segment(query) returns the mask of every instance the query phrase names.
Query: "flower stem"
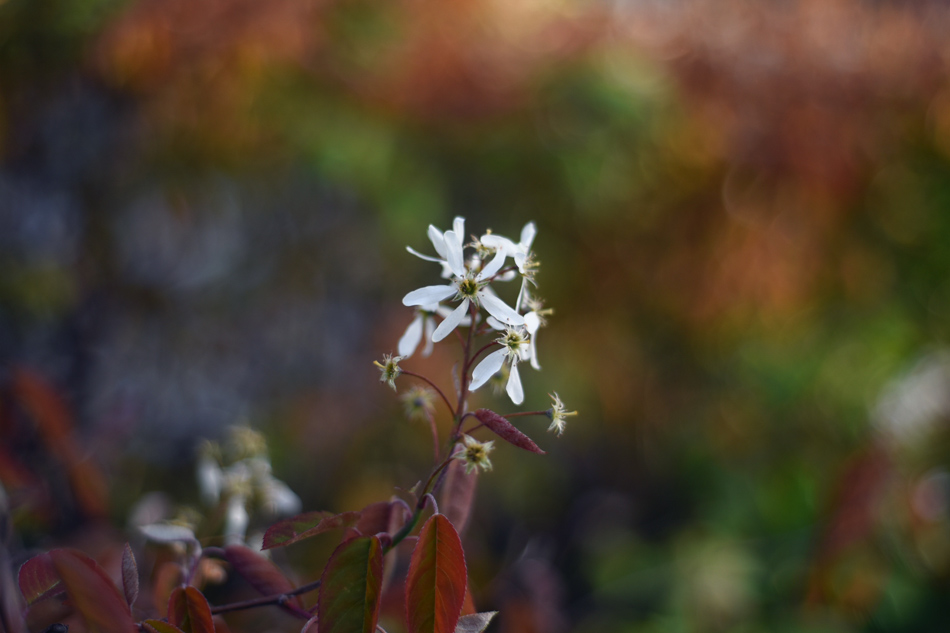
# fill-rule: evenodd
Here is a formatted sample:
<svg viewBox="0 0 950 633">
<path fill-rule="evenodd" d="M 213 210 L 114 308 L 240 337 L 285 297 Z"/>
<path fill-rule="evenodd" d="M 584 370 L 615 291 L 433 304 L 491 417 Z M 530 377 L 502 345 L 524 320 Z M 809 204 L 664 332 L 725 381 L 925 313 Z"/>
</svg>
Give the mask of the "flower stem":
<svg viewBox="0 0 950 633">
<path fill-rule="evenodd" d="M 259 598 L 240 601 L 211 607 L 211 613 L 216 614 L 259 607 L 261 606 L 274 605 L 282 606 L 286 604 L 291 597 L 312 591 L 318 589 L 321 584 L 321 580 L 317 580 L 287 592 L 266 596 Z M 296 607 L 293 612 L 301 618 L 309 619 L 310 615 Z"/>
<path fill-rule="evenodd" d="M 518 412 L 505 414 L 501 417 L 510 418 L 514 417 L 531 416 L 540 416 L 549 417 L 548 410 L 538 411 Z"/>
<path fill-rule="evenodd" d="M 428 378 L 419 374 L 403 369 L 401 373 L 418 379 L 424 381 L 429 385 L 439 394 L 454 417 L 456 416 L 456 411 L 448 400 L 443 391 Z"/>
</svg>

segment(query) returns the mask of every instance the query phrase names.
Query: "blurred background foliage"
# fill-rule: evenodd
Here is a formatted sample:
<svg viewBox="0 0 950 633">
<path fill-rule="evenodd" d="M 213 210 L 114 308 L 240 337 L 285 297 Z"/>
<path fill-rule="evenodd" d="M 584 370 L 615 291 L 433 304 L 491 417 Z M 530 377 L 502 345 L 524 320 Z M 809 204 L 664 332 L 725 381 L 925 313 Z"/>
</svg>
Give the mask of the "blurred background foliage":
<svg viewBox="0 0 950 633">
<path fill-rule="evenodd" d="M 517 235 L 526 220 L 537 221 L 541 294 L 556 311 L 538 346 L 543 372 L 525 374 L 528 407 L 545 407 L 552 389 L 581 413 L 557 442 L 540 420 L 520 425 L 551 454 L 541 458 L 498 447 L 494 473 L 482 477 L 466 546 L 478 608 L 502 610 L 494 631 L 519 631 L 931 631 L 946 626 L 950 568 L 950 362 L 944 351 L 950 327 L 950 11 L 937 2 L 840 0 L 752 1 L 324 0 L 5 0 L 0 3 L 0 476 L 16 525 L 19 561 L 38 549 L 67 543 L 116 564 L 131 514 L 160 489 L 169 503 L 198 505 L 194 468 L 199 437 L 220 438 L 229 424 L 248 422 L 267 436 L 275 473 L 300 495 L 305 509 L 352 510 L 413 485 L 428 469 L 426 426 L 402 420 L 397 398 L 378 383 L 371 360 L 392 349 L 412 315 L 399 298 L 432 278 L 432 268 L 405 253 L 404 245 L 426 249 L 425 227 L 466 215 L 468 231 Z M 314 578 L 331 545 L 318 543 L 275 556 L 302 580 Z M 449 375 L 451 349 L 406 364 L 436 377 Z M 505 400 L 483 393 L 476 402 L 507 411 Z"/>
</svg>

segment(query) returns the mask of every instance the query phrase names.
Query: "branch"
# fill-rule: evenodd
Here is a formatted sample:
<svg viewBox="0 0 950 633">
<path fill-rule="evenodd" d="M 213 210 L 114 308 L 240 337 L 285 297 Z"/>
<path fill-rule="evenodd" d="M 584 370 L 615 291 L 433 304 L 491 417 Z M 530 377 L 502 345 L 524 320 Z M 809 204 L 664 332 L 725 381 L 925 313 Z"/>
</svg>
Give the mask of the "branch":
<svg viewBox="0 0 950 633">
<path fill-rule="evenodd" d="M 242 610 L 271 605 L 282 606 L 286 604 L 291 597 L 312 591 L 320 587 L 322 581 L 316 580 L 288 592 L 216 606 L 211 608 L 211 614 L 217 614 L 234 611 Z"/>
</svg>

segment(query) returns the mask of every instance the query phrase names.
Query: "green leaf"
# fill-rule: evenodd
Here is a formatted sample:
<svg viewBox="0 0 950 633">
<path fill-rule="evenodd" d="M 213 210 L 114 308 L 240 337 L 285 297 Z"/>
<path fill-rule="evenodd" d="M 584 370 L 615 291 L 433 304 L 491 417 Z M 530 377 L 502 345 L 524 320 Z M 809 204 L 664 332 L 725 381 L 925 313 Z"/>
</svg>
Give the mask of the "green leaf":
<svg viewBox="0 0 950 633">
<path fill-rule="evenodd" d="M 481 633 L 487 628 L 493 617 L 497 614 L 496 610 L 491 612 L 485 612 L 467 615 L 460 617 L 454 633 Z"/>
<path fill-rule="evenodd" d="M 539 454 L 546 454 L 530 438 L 515 427 L 504 417 L 488 409 L 479 409 L 474 412 L 477 419 L 501 438 L 517 447 Z"/>
<path fill-rule="evenodd" d="M 148 633 L 186 633 L 179 628 L 171 623 L 160 620 L 149 619 L 142 622 L 143 626 Z"/>
<path fill-rule="evenodd" d="M 320 633 L 374 633 L 378 617 L 383 573 L 383 547 L 379 538 L 374 536 L 366 538 L 354 538 L 340 545 L 331 556 L 323 573 L 317 611 Z"/>
<path fill-rule="evenodd" d="M 122 562 L 122 576 L 123 590 L 127 603 L 131 607 L 137 599 L 139 591 L 139 581 L 137 564 L 133 553 L 129 544 L 127 542 L 123 551 Z"/>
<path fill-rule="evenodd" d="M 28 607 L 42 599 L 66 591 L 64 586 L 56 571 L 49 553 L 43 553 L 28 560 L 20 567 L 18 575 L 18 585 Z"/>
<path fill-rule="evenodd" d="M 101 567 L 93 560 L 79 551 L 66 549 L 57 549 L 48 553 L 56 572 L 65 586 L 68 596 L 82 616 L 90 633 L 129 633 L 135 626 L 132 619 L 128 605 L 116 586 Z"/>
<path fill-rule="evenodd" d="M 356 523 L 360 516 L 360 512 L 347 512 L 340 514 L 334 514 L 322 511 L 312 511 L 275 523 L 265 532 L 262 549 L 268 549 L 286 546 L 325 532 L 348 527 Z"/>
<path fill-rule="evenodd" d="M 215 633 L 210 607 L 206 599 L 200 591 L 194 587 L 189 586 L 183 588 L 178 586 L 172 593 L 169 599 L 168 612 L 168 619 L 170 623 L 178 627 L 185 633 Z"/>
<path fill-rule="evenodd" d="M 406 614 L 409 633 L 454 633 L 460 616 L 467 584 L 467 571 L 462 546 L 457 532 L 449 519 L 440 514 L 435 514 L 427 521 L 419 535 L 418 541 L 412 555 L 406 585 Z"/>
</svg>

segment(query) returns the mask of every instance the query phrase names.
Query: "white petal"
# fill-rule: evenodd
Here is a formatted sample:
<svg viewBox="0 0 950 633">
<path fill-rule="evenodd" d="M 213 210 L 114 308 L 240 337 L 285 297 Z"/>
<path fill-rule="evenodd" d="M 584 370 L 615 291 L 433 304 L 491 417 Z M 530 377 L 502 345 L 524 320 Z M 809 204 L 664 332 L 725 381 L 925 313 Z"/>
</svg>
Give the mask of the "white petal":
<svg viewBox="0 0 950 633">
<path fill-rule="evenodd" d="M 406 249 L 408 252 L 424 260 L 434 262 L 442 262 L 443 260 L 439 258 L 428 256 L 420 253 L 411 247 L 407 246 Z"/>
<path fill-rule="evenodd" d="M 499 320 L 510 325 L 524 325 L 524 318 L 507 305 L 499 298 L 479 289 L 478 294 L 482 304 L 490 314 Z"/>
<path fill-rule="evenodd" d="M 422 354 L 423 357 L 427 357 L 431 354 L 434 345 L 432 339 L 435 328 L 435 321 L 432 317 L 425 318 L 425 345 Z"/>
<path fill-rule="evenodd" d="M 534 222 L 529 222 L 522 228 L 520 244 L 525 250 L 529 250 L 532 244 L 536 234 L 536 227 Z"/>
<path fill-rule="evenodd" d="M 481 361 L 475 368 L 472 375 L 472 381 L 468 389 L 473 392 L 481 386 L 502 368 L 505 359 L 507 355 L 507 349 L 502 348 L 490 354 Z"/>
<path fill-rule="evenodd" d="M 498 251 L 494 258 L 490 261 L 478 275 L 477 280 L 479 281 L 490 278 L 498 272 L 504 264 L 506 257 L 505 251 Z"/>
<path fill-rule="evenodd" d="M 468 309 L 469 303 L 469 299 L 464 299 L 456 309 L 447 317 L 440 324 L 433 333 L 431 339 L 434 343 L 442 340 L 456 329 Z"/>
<path fill-rule="evenodd" d="M 398 355 L 407 358 L 411 357 L 422 338 L 423 326 L 423 322 L 424 318 L 422 314 L 418 314 L 412 321 L 401 338 L 398 343 Z"/>
<path fill-rule="evenodd" d="M 532 311 L 524 315 L 525 326 L 528 332 L 533 336 L 540 326 L 540 318 L 536 313 Z"/>
<path fill-rule="evenodd" d="M 485 234 L 479 241 L 486 247 L 503 251 L 509 256 L 513 255 L 516 248 L 515 244 L 509 239 L 499 235 L 493 234 Z"/>
<path fill-rule="evenodd" d="M 404 306 L 420 306 L 439 302 L 453 296 L 457 290 L 453 284 L 446 286 L 428 286 L 412 291 L 405 296 L 402 301 Z"/>
<path fill-rule="evenodd" d="M 509 379 L 507 384 L 506 391 L 514 404 L 519 405 L 524 401 L 524 395 L 519 373 L 517 367 L 517 363 L 513 362 L 510 370 Z"/>
<path fill-rule="evenodd" d="M 520 250 L 515 253 L 513 257 L 518 268 L 523 275 L 526 269 L 524 268 L 527 256 L 526 251 Z"/>
<path fill-rule="evenodd" d="M 445 258 L 444 237 L 443 233 L 437 229 L 437 228 L 430 224 L 428 228 L 428 236 L 436 251 L 443 259 Z"/>
<path fill-rule="evenodd" d="M 527 295 L 527 284 L 528 282 L 526 278 L 522 278 L 522 284 L 518 296 L 516 300 L 516 311 L 520 311 L 520 310 Z"/>
<path fill-rule="evenodd" d="M 506 329 L 506 325 L 497 320 L 494 316 L 490 316 L 485 320 L 491 328 L 498 331 L 504 330 Z"/>
<path fill-rule="evenodd" d="M 529 342 L 529 355 L 531 367 L 537 370 L 541 369 L 537 359 L 536 346 L 536 337 L 532 335 Z"/>
<path fill-rule="evenodd" d="M 453 231 L 458 237 L 461 246 L 461 242 L 464 238 L 464 233 L 465 219 L 460 216 L 456 216 L 453 221 Z"/>
<path fill-rule="evenodd" d="M 447 231 L 445 235 L 445 240 L 446 260 L 453 273 L 462 278 L 466 273 L 464 265 L 463 251 L 460 242 L 456 237 L 455 233 L 451 231 Z"/>
</svg>

